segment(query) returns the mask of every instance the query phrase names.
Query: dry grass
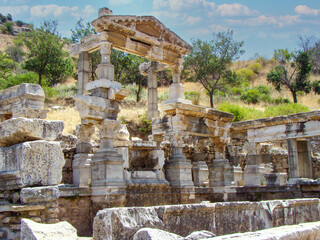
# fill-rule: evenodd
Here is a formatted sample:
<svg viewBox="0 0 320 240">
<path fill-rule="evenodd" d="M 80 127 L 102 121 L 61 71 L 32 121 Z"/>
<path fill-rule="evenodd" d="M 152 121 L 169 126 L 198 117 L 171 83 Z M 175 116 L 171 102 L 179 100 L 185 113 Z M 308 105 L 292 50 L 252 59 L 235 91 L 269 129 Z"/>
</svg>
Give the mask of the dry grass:
<svg viewBox="0 0 320 240">
<path fill-rule="evenodd" d="M 122 121 L 123 120 L 127 122 L 134 121 L 132 122 L 137 122 L 140 118 L 147 110 L 147 106 L 137 106 L 139 107 L 121 108 L 120 114 L 119 112 L 118 117 L 118 119 Z"/>
<path fill-rule="evenodd" d="M 73 130 L 75 129 L 77 125 L 81 123 L 81 120 L 78 112 L 75 108 L 71 107 L 66 107 L 66 108 L 54 110 L 55 109 L 52 109 L 49 111 L 46 119 L 49 120 L 60 120 L 64 121 L 65 125 L 65 127 L 63 131 L 63 134 L 73 134 Z"/>
</svg>

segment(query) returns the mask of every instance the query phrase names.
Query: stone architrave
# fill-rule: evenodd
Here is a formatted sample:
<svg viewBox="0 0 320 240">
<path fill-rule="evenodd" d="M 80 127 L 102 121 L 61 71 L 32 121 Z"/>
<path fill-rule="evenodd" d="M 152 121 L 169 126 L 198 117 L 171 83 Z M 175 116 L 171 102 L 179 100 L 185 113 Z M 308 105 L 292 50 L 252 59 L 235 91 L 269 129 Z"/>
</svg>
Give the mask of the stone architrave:
<svg viewBox="0 0 320 240">
<path fill-rule="evenodd" d="M 65 163 L 65 160 L 59 142 L 49 142 L 42 140 L 37 140 L 39 141 L 26 142 L 8 147 L 0 148 L 0 184 L 2 189 L 17 189 L 29 186 L 44 186 L 61 184 L 62 176 L 62 169 Z"/>
<path fill-rule="evenodd" d="M 77 94 L 80 95 L 87 93 L 86 89 L 86 85 L 89 81 L 89 52 L 85 51 L 79 53 L 78 68 L 78 83 L 77 81 L 78 90 Z"/>
</svg>

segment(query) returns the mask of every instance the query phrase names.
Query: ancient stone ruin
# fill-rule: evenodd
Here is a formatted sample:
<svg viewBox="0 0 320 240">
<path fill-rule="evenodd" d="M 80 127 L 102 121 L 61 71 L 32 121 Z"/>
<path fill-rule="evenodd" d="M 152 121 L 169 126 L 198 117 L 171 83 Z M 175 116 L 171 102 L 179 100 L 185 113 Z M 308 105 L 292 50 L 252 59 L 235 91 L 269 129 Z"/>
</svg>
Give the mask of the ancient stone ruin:
<svg viewBox="0 0 320 240">
<path fill-rule="evenodd" d="M 184 98 L 184 89 L 180 81 L 180 74 L 183 58 L 190 50 L 191 46 L 153 17 L 125 16 L 116 16 L 107 8 L 99 9 L 99 17 L 91 23 L 98 33 L 83 39 L 69 48 L 72 56 L 79 56 L 78 93 L 75 101 L 82 123 L 77 127 L 78 137 L 74 152 L 61 148 L 58 138 L 64 127 L 63 121 L 44 121 L 47 112 L 44 108 L 44 93 L 39 85 L 24 84 L 0 91 L 0 220 L 0 239 L 76 239 L 80 236 L 96 239 L 198 239 L 256 239 L 259 235 L 267 239 L 293 239 L 297 235 L 304 239 L 319 239 L 320 234 L 319 191 L 319 159 L 314 154 L 320 134 L 320 111 L 316 111 L 279 117 L 232 123 L 233 115 L 213 109 L 194 105 Z M 147 58 L 151 61 L 140 65 L 140 73 L 148 76 L 148 118 L 152 119 L 152 132 L 147 141 L 130 137 L 128 130 L 117 118 L 121 102 L 129 93 L 119 82 L 114 81 L 114 66 L 109 62 L 112 48 Z M 173 82 L 170 87 L 170 97 L 158 110 L 157 87 L 157 71 L 170 68 L 173 73 Z M 101 62 L 97 70 L 98 80 L 89 82 L 89 53 L 98 49 L 101 53 Z M 101 140 L 98 149 L 94 149 L 90 140 L 97 129 Z"/>
</svg>

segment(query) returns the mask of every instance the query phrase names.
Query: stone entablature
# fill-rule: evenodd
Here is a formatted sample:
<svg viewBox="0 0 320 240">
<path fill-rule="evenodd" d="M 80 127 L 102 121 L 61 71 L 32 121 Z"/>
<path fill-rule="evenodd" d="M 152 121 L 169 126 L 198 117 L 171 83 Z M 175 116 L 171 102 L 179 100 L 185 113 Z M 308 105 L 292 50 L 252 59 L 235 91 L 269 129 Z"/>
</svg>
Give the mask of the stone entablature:
<svg viewBox="0 0 320 240">
<path fill-rule="evenodd" d="M 114 48 L 133 54 L 150 59 L 150 60 L 159 62 L 175 68 L 181 64 L 181 58 L 188 53 L 191 49 L 190 45 L 165 26 L 153 16 L 136 16 L 112 15 L 112 11 L 106 11 L 106 9 L 100 9 L 99 18 L 93 21 L 92 24 L 99 34 L 89 36 L 81 40 L 79 44 L 75 44 L 70 47 L 70 53 L 72 56 L 76 56 L 81 52 L 89 52 L 97 50 L 100 48 L 100 41 L 102 39 L 112 44 Z"/>
</svg>

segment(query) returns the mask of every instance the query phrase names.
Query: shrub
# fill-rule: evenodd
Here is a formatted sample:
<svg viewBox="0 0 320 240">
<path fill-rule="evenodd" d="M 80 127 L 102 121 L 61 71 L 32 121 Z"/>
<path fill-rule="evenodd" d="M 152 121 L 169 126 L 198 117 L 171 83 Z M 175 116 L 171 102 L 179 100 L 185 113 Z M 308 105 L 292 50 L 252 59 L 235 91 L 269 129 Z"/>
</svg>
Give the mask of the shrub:
<svg viewBox="0 0 320 240">
<path fill-rule="evenodd" d="M 253 80 L 256 76 L 256 74 L 250 69 L 239 69 L 236 73 L 241 76 L 241 78 L 247 82 L 249 82 Z"/>
<path fill-rule="evenodd" d="M 270 92 L 270 88 L 266 86 L 260 85 L 261 86 L 257 86 L 256 89 L 258 89 L 258 90 L 261 94 L 265 94 L 269 95 L 271 91 Z"/>
<path fill-rule="evenodd" d="M 151 134 L 152 130 L 152 121 L 147 119 L 146 116 L 146 111 L 140 118 L 141 126 L 139 129 L 138 127 L 138 131 L 142 133 L 143 135 L 147 135 Z"/>
<path fill-rule="evenodd" d="M 279 98 L 272 99 L 272 103 L 277 104 L 291 103 L 289 102 L 291 101 L 287 98 L 277 97 Z"/>
<path fill-rule="evenodd" d="M 270 106 L 265 109 L 265 116 L 268 117 L 280 116 L 284 115 L 293 114 L 297 113 L 310 111 L 309 108 L 303 105 L 295 103 L 285 103 L 287 104 L 282 104 L 275 106 Z"/>
<path fill-rule="evenodd" d="M 20 20 L 17 20 L 16 22 L 17 26 L 22 27 L 24 24 L 24 22 Z"/>
<path fill-rule="evenodd" d="M 3 89 L 24 83 L 30 83 L 37 84 L 38 82 L 38 76 L 36 73 L 30 72 L 28 72 L 24 74 L 13 75 L 15 76 L 10 76 L 5 79 L 0 79 L 0 89 Z"/>
<path fill-rule="evenodd" d="M 248 66 L 248 69 L 252 70 L 253 72 L 254 73 L 258 75 L 259 75 L 260 71 L 261 73 L 262 68 L 261 64 L 256 62 L 257 63 L 253 63 Z"/>
<path fill-rule="evenodd" d="M 244 90 L 242 88 L 234 87 L 230 89 L 229 92 L 231 95 L 236 95 L 240 96 L 243 92 Z"/>
<path fill-rule="evenodd" d="M 218 110 L 230 113 L 234 115 L 234 119 L 232 121 L 234 122 L 248 120 L 260 118 L 262 118 L 264 117 L 264 113 L 261 111 L 253 108 L 243 107 L 239 105 L 235 104 L 230 104 L 225 102 L 219 105 Z"/>
<path fill-rule="evenodd" d="M 241 94 L 241 100 L 242 100 L 250 104 L 250 103 L 255 104 L 259 102 L 261 98 L 260 93 L 258 90 L 259 89 L 251 89 L 245 92 L 246 93 Z"/>
<path fill-rule="evenodd" d="M 77 84 L 69 85 L 64 85 L 58 84 L 53 87 L 53 88 L 56 92 L 56 95 L 59 97 L 74 97 L 77 93 Z"/>
<path fill-rule="evenodd" d="M 169 99 L 169 91 L 166 91 L 158 95 L 158 100 L 161 101 L 165 101 Z"/>
<path fill-rule="evenodd" d="M 192 104 L 197 105 L 199 105 L 200 99 L 200 93 L 196 91 L 188 91 L 190 92 L 185 92 L 184 95 L 186 99 L 191 100 Z"/>
<path fill-rule="evenodd" d="M 126 97 L 126 100 L 132 100 L 137 102 L 137 98 L 138 96 L 139 100 L 142 100 L 147 98 L 146 90 L 143 87 L 139 93 L 138 89 L 139 87 L 138 85 L 130 84 L 131 85 L 126 85 L 125 88 L 129 90 L 130 90 L 130 92 L 129 96 Z"/>
<path fill-rule="evenodd" d="M 13 22 L 5 22 L 1 27 L 1 32 L 4 34 L 14 34 Z"/>
</svg>

